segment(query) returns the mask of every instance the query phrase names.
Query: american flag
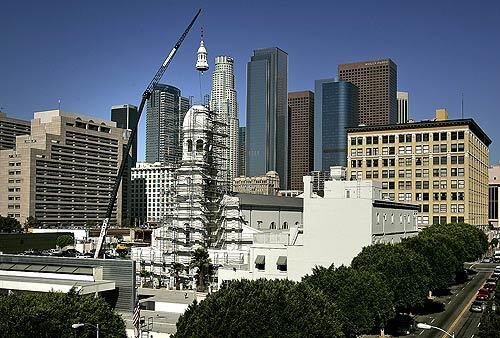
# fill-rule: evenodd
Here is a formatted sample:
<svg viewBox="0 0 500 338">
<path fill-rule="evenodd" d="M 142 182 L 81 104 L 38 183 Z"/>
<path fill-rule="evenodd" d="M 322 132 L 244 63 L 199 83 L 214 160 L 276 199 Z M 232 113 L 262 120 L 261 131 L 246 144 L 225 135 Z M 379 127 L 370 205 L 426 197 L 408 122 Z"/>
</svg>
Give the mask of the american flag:
<svg viewBox="0 0 500 338">
<path fill-rule="evenodd" d="M 132 322 L 133 320 L 133 325 L 137 330 L 137 331 L 139 330 L 140 320 L 140 311 L 139 302 L 138 300 L 134 308 Z"/>
</svg>

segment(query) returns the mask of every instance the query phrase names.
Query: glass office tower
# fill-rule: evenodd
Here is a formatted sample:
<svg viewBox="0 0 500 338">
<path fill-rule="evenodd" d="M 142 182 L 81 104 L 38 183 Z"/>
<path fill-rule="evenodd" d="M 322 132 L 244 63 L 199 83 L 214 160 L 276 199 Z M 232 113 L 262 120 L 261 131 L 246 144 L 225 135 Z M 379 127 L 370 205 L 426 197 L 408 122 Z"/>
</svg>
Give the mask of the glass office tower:
<svg viewBox="0 0 500 338">
<path fill-rule="evenodd" d="M 359 118 L 358 101 L 358 88 L 351 83 L 334 79 L 315 80 L 315 143 L 314 147 L 315 151 L 315 170 L 321 170 L 325 171 L 329 170 L 330 166 L 347 166 L 347 135 L 346 128 L 357 126 Z"/>
<path fill-rule="evenodd" d="M 246 163 L 246 176 L 260 176 L 271 170 L 278 172 L 280 179 L 280 187 L 286 189 L 288 178 L 288 117 L 287 96 L 288 92 L 287 83 L 287 68 L 288 54 L 275 46 L 274 48 L 256 50 L 247 65 L 247 104 L 246 137 L 247 152 Z"/>
</svg>

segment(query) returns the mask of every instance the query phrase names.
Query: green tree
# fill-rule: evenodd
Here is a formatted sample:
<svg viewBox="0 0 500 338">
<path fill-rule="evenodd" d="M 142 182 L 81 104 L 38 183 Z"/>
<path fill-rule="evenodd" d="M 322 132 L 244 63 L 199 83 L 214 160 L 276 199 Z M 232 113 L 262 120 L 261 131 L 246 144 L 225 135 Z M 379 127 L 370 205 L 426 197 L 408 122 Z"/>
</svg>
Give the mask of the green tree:
<svg viewBox="0 0 500 338">
<path fill-rule="evenodd" d="M 500 338 L 500 311 L 493 311 L 492 309 L 488 309 L 481 317 L 481 324 L 479 328 L 479 337 L 484 338 Z"/>
<path fill-rule="evenodd" d="M 200 291 L 206 291 L 206 289 L 213 271 L 213 267 L 207 250 L 203 248 L 199 248 L 195 250 L 191 259 L 190 268 L 196 270 L 197 289 Z"/>
<path fill-rule="evenodd" d="M 175 281 L 175 286 L 176 290 L 179 290 L 180 286 L 180 280 L 179 276 L 182 271 L 186 269 L 185 268 L 183 264 L 178 262 L 173 262 L 170 268 L 170 272 L 173 277 L 174 277 Z"/>
<path fill-rule="evenodd" d="M 445 289 L 454 279 L 457 265 L 458 267 L 458 262 L 451 249 L 448 248 L 446 244 L 440 242 L 437 238 L 430 236 L 416 236 L 403 241 L 403 245 L 419 254 L 425 258 L 431 270 L 430 279 L 430 289 L 432 290 Z"/>
<path fill-rule="evenodd" d="M 254 281 L 244 280 L 231 282 L 229 286 L 207 296 L 207 298 L 199 303 L 193 303 L 179 319 L 177 323 L 177 332 L 173 337 L 297 337 L 301 336 L 318 337 L 342 337 L 340 326 L 337 319 L 338 315 L 334 305 L 322 292 L 304 283 L 297 283 L 287 280 L 268 280 L 260 279 Z"/>
<path fill-rule="evenodd" d="M 14 218 L 8 217 L 4 217 L 0 215 L 0 233 L 9 233 L 16 232 L 20 231 L 21 227 L 21 224 Z"/>
<path fill-rule="evenodd" d="M 58 337 L 95 337 L 95 329 L 90 326 L 75 331 L 71 325 L 75 323 L 84 323 L 99 324 L 101 337 L 126 337 L 124 321 L 119 314 L 115 313 L 101 297 L 96 298 L 92 295 L 79 295 L 72 290 L 68 293 L 13 293 L 9 295 L 0 295 L 0 331 L 2 337 L 31 337 L 36 336 L 41 338 Z"/>
<path fill-rule="evenodd" d="M 66 247 L 64 246 L 72 245 L 74 244 L 74 240 L 72 236 L 68 235 L 60 235 L 62 236 L 58 236 L 56 240 L 56 245 L 61 248 Z"/>
<path fill-rule="evenodd" d="M 392 292 L 381 274 L 370 271 L 360 271 L 349 267 L 341 266 L 336 270 L 333 265 L 328 268 L 320 267 L 315 268 L 312 275 L 304 277 L 303 282 L 319 289 L 325 294 L 329 302 L 335 303 L 339 311 L 338 320 L 342 326 L 342 331 L 346 337 L 356 337 L 363 334 L 368 334 L 372 331 L 384 328 L 388 320 L 394 316 L 394 310 L 392 302 L 393 296 Z"/>
<path fill-rule="evenodd" d="M 398 310 L 402 310 L 421 305 L 427 296 L 429 289 L 431 271 L 425 258 L 400 244 L 377 244 L 363 248 L 361 253 L 352 260 L 352 268 L 359 270 L 366 270 L 381 273 L 384 277 L 386 283 L 392 287 L 394 294 L 394 305 Z"/>
<path fill-rule="evenodd" d="M 27 228 L 39 228 L 42 226 L 41 222 L 38 221 L 35 217 L 31 216 L 28 216 L 24 224 L 24 227 Z"/>
</svg>

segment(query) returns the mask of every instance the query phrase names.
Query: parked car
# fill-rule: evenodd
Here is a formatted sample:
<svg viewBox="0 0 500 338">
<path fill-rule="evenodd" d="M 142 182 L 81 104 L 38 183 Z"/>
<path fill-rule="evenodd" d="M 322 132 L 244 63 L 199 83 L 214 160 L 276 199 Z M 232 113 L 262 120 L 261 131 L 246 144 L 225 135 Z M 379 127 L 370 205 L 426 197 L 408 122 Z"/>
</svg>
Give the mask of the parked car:
<svg viewBox="0 0 500 338">
<path fill-rule="evenodd" d="M 491 257 L 484 257 L 482 261 L 482 263 L 491 263 L 493 262 L 493 258 Z"/>
<path fill-rule="evenodd" d="M 477 301 L 477 300 L 473 302 L 470 308 L 470 311 L 473 312 L 483 312 L 483 311 L 485 307 L 485 303 L 480 301 Z"/>
<path fill-rule="evenodd" d="M 479 272 L 478 271 L 472 268 L 468 268 L 464 270 L 468 273 L 467 274 L 471 275 L 475 275 Z"/>
<path fill-rule="evenodd" d="M 487 279 L 485 283 L 492 283 L 496 284 L 497 280 L 497 278 L 496 278 L 491 277 Z"/>
<path fill-rule="evenodd" d="M 496 283 L 494 282 L 488 282 L 482 287 L 485 289 L 491 292 L 496 290 Z"/>
<path fill-rule="evenodd" d="M 478 294 L 476 297 L 476 301 L 485 301 L 489 299 L 489 295 L 487 294 Z"/>
</svg>

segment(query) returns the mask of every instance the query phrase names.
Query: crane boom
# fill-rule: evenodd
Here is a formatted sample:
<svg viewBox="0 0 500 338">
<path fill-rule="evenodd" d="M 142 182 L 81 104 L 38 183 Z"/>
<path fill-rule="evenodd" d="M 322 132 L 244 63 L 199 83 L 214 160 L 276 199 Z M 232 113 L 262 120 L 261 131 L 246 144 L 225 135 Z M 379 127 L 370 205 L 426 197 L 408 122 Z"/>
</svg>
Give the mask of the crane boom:
<svg viewBox="0 0 500 338">
<path fill-rule="evenodd" d="M 130 150 L 133 142 L 137 134 L 138 123 L 142 114 L 142 112 L 146 102 L 150 97 L 169 65 L 187 35 L 201 12 L 200 8 L 171 51 L 166 58 L 147 87 L 142 96 L 141 102 L 138 109 L 138 117 L 131 131 L 128 141 L 123 151 L 122 161 L 121 161 L 107 208 L 105 217 L 102 224 L 97 244 L 95 250 L 94 258 L 98 258 L 106 235 L 108 225 L 111 217 L 117 194 L 125 168 Z"/>
</svg>

